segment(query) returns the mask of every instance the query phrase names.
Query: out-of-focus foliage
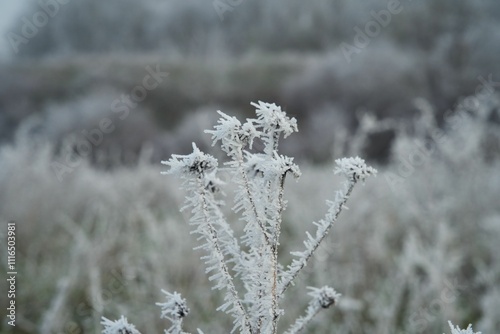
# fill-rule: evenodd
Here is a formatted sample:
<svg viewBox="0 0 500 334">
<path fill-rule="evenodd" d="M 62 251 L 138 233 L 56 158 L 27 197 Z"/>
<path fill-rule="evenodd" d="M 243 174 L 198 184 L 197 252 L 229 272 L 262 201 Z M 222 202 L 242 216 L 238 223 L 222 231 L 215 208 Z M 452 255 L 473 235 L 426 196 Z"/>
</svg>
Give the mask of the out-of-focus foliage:
<svg viewBox="0 0 500 334">
<path fill-rule="evenodd" d="M 256 50 L 267 52 L 298 51 L 304 52 L 323 51 L 337 47 L 342 41 L 351 42 L 354 35 L 353 26 L 363 27 L 366 22 L 373 19 L 370 12 L 388 8 L 388 1 L 378 0 L 367 2 L 342 0 L 338 1 L 316 0 L 305 2 L 298 0 L 278 0 L 268 1 L 260 0 L 232 2 L 223 16 L 219 16 L 214 6 L 215 1 L 193 0 L 189 1 L 175 0 L 164 1 L 154 0 L 137 1 L 129 0 L 111 0 L 104 2 L 96 0 L 80 0 L 61 6 L 61 12 L 55 16 L 34 43 L 30 43 L 23 48 L 22 55 L 30 57 L 52 54 L 66 54 L 88 52 L 124 51 L 141 52 L 149 50 L 161 50 L 167 54 L 176 54 L 196 56 L 212 54 L 241 54 Z M 449 55 L 458 67 L 470 54 L 479 52 L 475 46 L 481 44 L 487 48 L 496 47 L 483 45 L 482 41 L 496 39 L 498 30 L 500 7 L 496 0 L 486 0 L 479 2 L 445 0 L 437 1 L 426 0 L 417 2 L 399 2 L 403 10 L 391 19 L 391 25 L 381 38 L 415 50 L 429 51 L 445 46 L 450 48 Z M 35 1 L 25 10 L 28 17 L 39 9 L 39 3 Z"/>
<path fill-rule="evenodd" d="M 314 333 L 435 333 L 447 332 L 447 320 L 464 327 L 473 322 L 474 330 L 493 334 L 498 327 L 500 267 L 499 259 L 500 215 L 498 205 L 500 157 L 498 117 L 499 97 L 493 93 L 474 97 L 473 103 L 464 103 L 442 121 L 445 125 L 441 131 L 429 106 L 421 101 L 414 129 L 398 125 L 393 153 L 389 165 L 379 168 L 380 175 L 352 194 L 348 214 L 340 217 L 334 231 L 306 269 L 284 303 L 290 307 L 283 320 L 284 324 L 297 317 L 309 299 L 300 293 L 306 286 L 332 282 L 343 295 L 336 311 L 313 326 Z M 161 178 L 159 165 L 141 163 L 135 167 L 117 169 L 111 172 L 97 169 L 83 162 L 60 182 L 53 171 L 54 149 L 51 144 L 39 144 L 40 140 L 20 133 L 13 145 L 4 145 L 0 152 L 0 220 L 17 220 L 19 287 L 18 333 L 80 330 L 84 332 L 98 332 L 101 315 L 115 319 L 125 313 L 141 332 L 156 333 L 168 325 L 160 319 L 155 303 L 162 300 L 160 289 L 178 290 L 189 302 L 190 318 L 185 322 L 186 330 L 195 331 L 195 326 L 203 326 L 204 332 L 225 332 L 233 326 L 214 310 L 221 302 L 221 296 L 213 296 L 197 254 L 190 251 L 194 244 L 185 221 L 177 212 L 182 199 L 174 179 Z M 320 219 L 326 209 L 323 199 L 333 196 L 337 179 L 331 175 L 332 166 L 318 167 L 304 167 L 299 183 L 289 182 L 285 195 L 289 203 L 284 215 L 281 260 L 286 263 L 292 260 L 288 252 L 299 247 L 305 230 L 311 231 L 310 218 Z M 343 147 L 354 152 L 370 134 L 359 132 L 356 137 L 343 137 L 347 142 Z M 368 132 L 387 126 L 373 119 L 365 119 L 363 128 Z M 334 155 L 344 156 L 346 152 L 339 149 Z M 143 161 L 149 160 L 145 151 Z"/>
<path fill-rule="evenodd" d="M 314 0 L 306 2 L 297 0 L 243 1 L 224 12 L 223 21 L 214 8 L 214 2 L 199 0 L 141 1 L 99 0 L 79 0 L 60 5 L 56 14 L 25 44 L 21 44 L 14 60 L 25 60 L 0 66 L 0 134 L 1 140 L 11 140 L 15 129 L 26 116 L 36 113 L 47 119 L 45 114 L 55 105 L 79 126 L 62 131 L 81 131 L 88 123 L 80 123 L 77 115 L 70 111 L 75 103 L 85 103 L 96 115 L 99 108 L 105 116 L 115 99 L 141 82 L 145 66 L 158 64 L 171 75 L 142 102 L 135 113 L 140 120 L 138 140 L 154 145 L 159 155 L 188 147 L 190 142 L 177 146 L 161 144 L 175 142 L 172 130 L 167 140 L 157 131 L 171 130 L 187 115 L 208 107 L 246 114 L 250 112 L 246 100 L 276 101 L 299 119 L 307 140 L 289 144 L 294 150 L 293 155 L 326 162 L 331 155 L 323 149 L 310 149 L 310 143 L 320 141 L 330 148 L 335 139 L 328 127 L 342 128 L 352 132 L 360 125 L 358 115 L 369 111 L 381 118 L 409 118 L 415 114 L 414 98 L 425 98 L 434 106 L 439 117 L 463 96 L 474 94 L 481 81 L 491 75 L 497 82 L 500 75 L 500 64 L 497 60 L 500 49 L 500 6 L 498 1 L 486 0 L 477 2 L 448 0 L 400 2 L 401 12 L 391 16 L 389 23 L 348 61 L 340 46 L 344 42 L 355 46 L 356 28 L 365 30 L 368 22 L 375 22 L 374 14 L 388 9 L 387 1 L 340 1 Z M 115 133 L 107 142 L 134 159 L 138 152 L 137 145 Z M 383 140 L 366 149 L 369 155 L 385 161 L 393 133 L 383 134 Z M 29 20 L 41 9 L 39 1 L 32 1 L 22 15 Z M 11 28 L 11 32 L 20 33 L 24 23 L 20 17 Z M 104 91 L 108 94 L 110 107 L 105 106 Z"/>
</svg>

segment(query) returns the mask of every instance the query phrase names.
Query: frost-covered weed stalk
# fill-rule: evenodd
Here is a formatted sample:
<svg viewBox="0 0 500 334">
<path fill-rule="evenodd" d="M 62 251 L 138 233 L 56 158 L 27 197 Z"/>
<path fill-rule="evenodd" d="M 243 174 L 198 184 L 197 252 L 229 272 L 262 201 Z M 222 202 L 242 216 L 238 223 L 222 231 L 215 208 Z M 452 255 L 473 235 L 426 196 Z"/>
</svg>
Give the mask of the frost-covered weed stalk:
<svg viewBox="0 0 500 334">
<path fill-rule="evenodd" d="M 466 329 L 461 329 L 457 326 L 458 327 L 454 327 L 454 326 L 450 320 L 448 323 L 450 327 L 451 331 L 451 334 L 481 334 L 481 332 L 474 332 L 472 328 L 472 326 L 470 323 Z"/>
<path fill-rule="evenodd" d="M 343 209 L 355 185 L 370 176 L 376 174 L 376 170 L 368 166 L 359 158 L 346 158 L 337 160 L 334 172 L 347 178 L 342 189 L 337 191 L 334 200 L 328 202 L 329 209 L 323 219 L 315 223 L 316 234 L 307 233 L 304 250 L 292 252 L 295 258 L 286 268 L 278 263 L 278 249 L 283 213 L 285 209 L 284 190 L 285 179 L 289 174 L 296 178 L 300 176 L 300 170 L 291 158 L 278 154 L 279 139 L 297 131 L 296 119 L 288 117 L 276 104 L 255 103 L 257 119 L 249 119 L 244 123 L 219 111 L 221 117 L 214 129 L 205 131 L 212 135 L 213 144 L 220 143 L 222 149 L 231 160 L 224 165 L 231 175 L 231 179 L 237 185 L 233 210 L 240 214 L 244 227 L 242 236 L 238 239 L 221 211 L 220 187 L 224 184 L 218 177 L 218 161 L 213 157 L 202 152 L 193 143 L 193 152 L 188 155 L 173 155 L 170 160 L 161 162 L 171 168 L 166 173 L 179 175 L 183 180 L 183 188 L 188 192 L 184 209 L 190 209 L 192 214 L 190 223 L 201 244 L 198 248 L 203 249 L 207 253 L 203 257 L 210 280 L 215 282 L 214 289 L 224 290 L 224 303 L 217 309 L 233 316 L 234 327 L 231 332 L 254 334 L 261 333 L 277 333 L 277 324 L 284 311 L 280 307 L 280 300 L 326 236 Z M 333 288 L 325 286 L 321 288 L 310 288 L 311 299 L 304 316 L 298 318 L 286 333 L 299 333 L 307 324 L 319 311 L 335 304 L 340 296 Z M 164 291 L 168 302 L 158 305 L 162 307 L 162 317 L 169 319 L 173 324 L 165 333 L 182 333 L 182 320 L 189 312 L 184 299 L 178 293 L 170 294 Z M 258 153 L 250 152 L 255 140 L 263 141 L 263 151 Z M 244 291 L 237 291 L 240 285 Z M 136 333 L 131 329 L 127 333 Z"/>
</svg>

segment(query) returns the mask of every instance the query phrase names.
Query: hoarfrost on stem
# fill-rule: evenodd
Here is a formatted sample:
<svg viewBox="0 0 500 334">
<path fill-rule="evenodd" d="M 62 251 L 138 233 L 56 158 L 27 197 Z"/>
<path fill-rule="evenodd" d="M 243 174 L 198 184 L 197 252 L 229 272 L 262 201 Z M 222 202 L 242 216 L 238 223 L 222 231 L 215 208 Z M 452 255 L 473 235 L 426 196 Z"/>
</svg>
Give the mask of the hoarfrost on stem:
<svg viewBox="0 0 500 334">
<path fill-rule="evenodd" d="M 472 326 L 470 323 L 466 329 L 460 329 L 457 325 L 455 328 L 451 321 L 448 322 L 451 330 L 451 334 L 481 334 L 481 332 L 474 332 L 472 328 Z"/>
<path fill-rule="evenodd" d="M 367 166 L 364 160 L 358 157 L 352 158 L 344 158 L 335 160 L 337 166 L 334 171 L 335 174 L 343 174 L 350 182 L 365 181 L 368 177 L 377 173 L 375 169 L 369 166 Z"/>
<path fill-rule="evenodd" d="M 324 286 L 321 288 L 308 287 L 311 291 L 307 294 L 313 298 L 310 302 L 306 311 L 306 315 L 302 317 L 299 317 L 296 321 L 291 327 L 285 334 L 294 334 L 298 333 L 304 329 L 305 327 L 321 309 L 325 309 L 331 306 L 336 304 L 341 295 L 332 288 L 328 286 Z"/>
<path fill-rule="evenodd" d="M 217 308 L 233 317 L 232 333 L 237 331 L 246 334 L 277 333 L 278 321 L 284 312 L 279 304 L 287 289 L 307 263 L 329 231 L 343 209 L 356 183 L 376 174 L 376 170 L 368 166 L 358 157 L 337 160 L 335 172 L 347 177 L 342 189 L 336 192 L 335 199 L 327 203 L 329 207 L 325 217 L 317 223 L 312 223 L 317 227 L 314 234 L 307 233 L 304 243 L 305 249 L 291 253 L 296 256 L 286 268 L 278 262 L 279 241 L 283 220 L 282 216 L 287 204 L 284 195 L 285 180 L 288 175 L 298 178 L 301 174 L 299 167 L 293 162 L 293 158 L 278 153 L 279 139 L 298 131 L 296 118 L 291 118 L 277 105 L 260 101 L 255 104 L 257 118 L 251 118 L 242 123 L 236 118 L 217 111 L 221 117 L 213 129 L 204 131 L 212 136 L 213 145 L 218 143 L 230 159 L 224 165 L 236 186 L 235 190 L 233 211 L 241 215 L 240 221 L 244 224 L 241 236 L 237 237 L 222 211 L 223 202 L 219 197 L 225 193 L 214 190 L 224 184 L 218 177 L 218 161 L 212 156 L 202 152 L 193 142 L 193 152 L 186 155 L 174 155 L 167 161 L 161 162 L 170 169 L 162 174 L 177 174 L 183 181 L 182 187 L 187 192 L 182 210 L 189 209 L 191 213 L 190 224 L 200 244 L 196 249 L 201 249 L 206 254 L 201 257 L 205 264 L 209 280 L 214 282 L 214 289 L 224 291 L 224 302 Z M 287 333 L 299 333 L 319 311 L 335 304 L 340 295 L 332 288 L 326 286 L 321 288 L 311 288 L 309 294 L 312 298 L 304 317 L 298 318 Z M 162 307 L 161 316 L 172 321 L 172 326 L 166 333 L 182 333 L 182 321 L 189 311 L 183 298 L 177 293 L 166 293 L 167 302 L 157 304 Z M 250 151 L 255 141 L 259 141 L 264 145 L 261 152 Z"/>
<path fill-rule="evenodd" d="M 166 302 L 162 303 L 157 303 L 155 304 L 161 307 L 161 318 L 165 318 L 171 321 L 172 325 L 167 331 L 167 333 L 182 333 L 182 322 L 183 318 L 189 314 L 190 310 L 187 306 L 186 301 L 178 292 L 170 293 L 162 289 L 162 291 L 166 296 Z"/>
<path fill-rule="evenodd" d="M 141 334 L 135 327 L 134 325 L 128 323 L 127 319 L 122 315 L 121 318 L 115 321 L 112 321 L 102 316 L 101 324 L 105 327 L 102 332 L 104 334 Z"/>
<path fill-rule="evenodd" d="M 329 209 L 324 219 L 316 224 L 317 230 L 314 236 L 308 233 L 305 242 L 305 250 L 291 253 L 296 257 L 285 271 L 278 261 L 278 249 L 283 213 L 286 207 L 284 196 L 285 177 L 289 174 L 297 178 L 301 175 L 298 165 L 293 163 L 293 158 L 278 154 L 279 139 L 298 131 L 296 118 L 289 118 L 279 106 L 260 101 L 255 103 L 257 119 L 248 119 L 243 124 L 236 118 L 217 111 L 221 117 L 213 129 L 204 131 L 212 136 L 213 145 L 218 143 L 230 159 L 225 166 L 236 186 L 234 212 L 241 214 L 244 223 L 243 234 L 238 240 L 220 209 L 221 201 L 216 200 L 215 193 L 207 190 L 207 184 L 221 184 L 217 177 L 217 162 L 213 157 L 202 152 L 193 143 L 193 153 L 183 156 L 174 154 L 171 159 L 162 163 L 170 167 L 168 174 L 178 174 L 184 180 L 183 187 L 188 192 L 184 209 L 189 208 L 192 213 L 190 222 L 203 245 L 198 246 L 208 254 L 202 257 L 205 262 L 209 279 L 215 281 L 214 289 L 225 290 L 224 303 L 217 309 L 233 315 L 234 321 L 233 332 L 239 330 L 243 333 L 277 333 L 277 321 L 284 312 L 279 307 L 279 302 L 286 290 L 306 264 L 339 216 L 356 183 L 376 174 L 376 170 L 368 166 L 358 157 L 337 160 L 335 172 L 343 174 L 347 179 L 342 190 L 337 191 L 335 200 L 328 203 Z M 312 288 L 310 294 L 313 298 L 308 308 L 306 316 L 297 320 L 294 332 L 303 327 L 320 310 L 334 304 L 339 295 L 332 288 L 324 287 L 320 289 Z M 248 152 L 257 139 L 265 145 L 262 152 Z M 241 298 L 236 288 L 235 276 L 241 281 L 245 290 Z"/>
</svg>

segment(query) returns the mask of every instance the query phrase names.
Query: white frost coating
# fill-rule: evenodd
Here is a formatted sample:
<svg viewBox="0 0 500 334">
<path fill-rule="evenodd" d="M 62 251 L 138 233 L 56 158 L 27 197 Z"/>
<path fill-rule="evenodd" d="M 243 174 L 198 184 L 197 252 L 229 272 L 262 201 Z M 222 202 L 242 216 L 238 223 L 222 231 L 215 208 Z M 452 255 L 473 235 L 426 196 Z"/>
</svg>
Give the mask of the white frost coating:
<svg viewBox="0 0 500 334">
<path fill-rule="evenodd" d="M 213 157 L 200 151 L 196 144 L 192 142 L 193 152 L 188 155 L 172 155 L 171 159 L 167 161 L 161 161 L 161 163 L 170 167 L 170 169 L 166 172 L 160 172 L 163 174 L 178 174 L 182 176 L 185 176 L 190 174 L 194 175 L 209 172 L 214 170 L 217 168 L 218 164 L 217 160 Z"/>
<path fill-rule="evenodd" d="M 134 325 L 128 323 L 127 319 L 122 315 L 121 318 L 115 321 L 112 321 L 102 316 L 101 324 L 105 327 L 102 332 L 104 334 L 141 334 L 135 327 Z"/>
<path fill-rule="evenodd" d="M 321 288 L 308 287 L 311 291 L 307 294 L 313 297 L 308 306 L 306 311 L 306 315 L 298 318 L 295 322 L 285 334 L 294 334 L 298 333 L 303 330 L 306 326 L 321 309 L 325 309 L 331 306 L 336 304 L 341 295 L 332 288 L 327 286 L 324 286 Z"/>
<path fill-rule="evenodd" d="M 167 331 L 167 333 L 178 334 L 182 333 L 182 321 L 184 317 L 188 315 L 190 311 L 187 305 L 186 301 L 178 292 L 170 293 L 162 289 L 162 291 L 166 296 L 166 302 L 162 303 L 157 303 L 155 304 L 161 307 L 161 318 L 169 319 L 172 323 L 172 325 Z"/>
<path fill-rule="evenodd" d="M 451 330 L 451 334 L 481 334 L 481 332 L 474 332 L 472 328 L 472 326 L 470 323 L 466 329 L 461 329 L 457 326 L 458 327 L 454 327 L 451 321 L 448 322 Z"/>
<path fill-rule="evenodd" d="M 242 125 L 240 121 L 235 117 L 231 117 L 220 111 L 217 112 L 223 117 L 218 120 L 218 125 L 216 125 L 214 130 L 205 130 L 205 133 L 211 134 L 213 141 L 212 145 L 214 146 L 218 141 L 221 141 L 221 149 L 229 155 L 231 155 L 241 150 L 246 146 L 252 149 L 253 140 L 260 136 L 260 132 L 256 129 L 251 120 L 249 120 Z"/>
<path fill-rule="evenodd" d="M 233 319 L 233 327 L 231 331 L 246 334 L 277 334 L 278 322 L 284 312 L 280 304 L 285 292 L 310 259 L 341 213 L 356 183 L 376 173 L 375 169 L 369 167 L 359 157 L 337 160 L 335 172 L 344 175 L 346 179 L 341 190 L 336 191 L 334 200 L 327 202 L 329 208 L 324 218 L 314 225 L 317 230 L 313 233 L 307 232 L 303 250 L 291 253 L 296 257 L 286 267 L 278 262 L 278 252 L 284 212 L 287 204 L 284 195 L 286 176 L 299 177 L 301 173 L 293 158 L 278 154 L 279 139 L 298 131 L 296 119 L 288 117 L 280 107 L 272 104 L 261 102 L 255 104 L 257 118 L 247 120 L 242 124 L 237 118 L 218 112 L 221 117 L 213 129 L 204 131 L 212 136 L 213 145 L 218 143 L 230 159 L 224 165 L 235 185 L 233 213 L 240 215 L 239 222 L 243 224 L 241 236 L 237 237 L 220 208 L 224 203 L 219 197 L 225 193 L 218 189 L 225 185 L 218 177 L 218 162 L 213 156 L 203 153 L 193 142 L 193 152 L 187 155 L 174 155 L 167 161 L 161 162 L 170 168 L 165 174 L 177 174 L 183 181 L 183 187 L 187 192 L 183 209 L 187 209 L 191 212 L 190 224 L 199 244 L 196 248 L 205 251 L 202 257 L 209 280 L 213 282 L 213 289 L 224 291 L 222 304 L 216 309 L 230 315 Z M 332 288 L 325 286 L 321 288 L 309 288 L 312 299 L 306 310 L 306 316 L 298 318 L 288 333 L 298 333 L 321 310 L 336 304 L 340 295 Z M 182 334 L 182 321 L 189 312 L 186 302 L 177 292 L 171 293 L 162 290 L 168 299 L 165 303 L 156 303 L 162 308 L 161 317 L 169 319 L 172 323 L 166 334 Z M 253 145 L 264 148 L 257 152 L 251 148 L 255 141 L 259 141 L 261 145 Z"/>
<path fill-rule="evenodd" d="M 361 181 L 365 181 L 367 177 L 377 174 L 377 170 L 369 166 L 367 166 L 364 160 L 358 157 L 353 158 L 346 158 L 338 159 L 334 162 L 338 165 L 337 166 L 334 171 L 335 174 L 343 174 L 349 181 L 354 182 Z"/>
<path fill-rule="evenodd" d="M 278 262 L 278 250 L 283 212 L 287 206 L 284 197 L 285 178 L 289 174 L 296 178 L 300 176 L 300 170 L 291 157 L 278 154 L 279 139 L 298 131 L 296 119 L 290 118 L 275 104 L 261 102 L 255 103 L 257 119 L 249 119 L 243 124 L 236 118 L 219 111 L 220 118 L 213 130 L 205 130 L 212 136 L 213 144 L 220 143 L 222 149 L 231 160 L 224 164 L 231 175 L 231 180 L 236 184 L 234 212 L 240 214 L 245 225 L 240 239 L 241 249 L 234 233 L 222 214 L 214 193 L 208 185 L 217 184 L 217 161 L 212 157 L 203 153 L 193 144 L 193 153 L 185 156 L 173 155 L 171 159 L 163 163 L 171 168 L 167 173 L 177 173 L 185 180 L 183 186 L 188 192 L 184 208 L 190 208 L 192 215 L 190 222 L 202 243 L 199 247 L 207 253 L 201 258 L 205 263 L 209 280 L 214 281 L 214 288 L 225 291 L 224 303 L 217 309 L 233 316 L 234 320 L 233 332 L 238 330 L 244 333 L 276 333 L 278 320 L 283 312 L 279 307 L 279 301 L 325 237 L 343 209 L 355 184 L 376 173 L 374 169 L 367 166 L 359 157 L 338 160 L 335 172 L 344 174 L 347 179 L 342 190 L 337 191 L 334 201 L 329 202 L 329 209 L 324 219 L 316 223 L 317 231 L 313 234 L 308 233 L 304 242 L 305 250 L 291 253 L 297 257 L 284 269 Z M 307 311 L 307 322 L 302 317 L 297 326 L 301 328 L 321 309 L 334 304 L 339 295 L 332 288 L 324 287 L 320 289 L 312 288 L 310 295 L 314 297 Z M 264 145 L 263 152 L 248 152 L 255 140 L 260 140 Z M 244 285 L 243 297 L 240 296 L 233 281 L 234 276 L 238 276 Z"/>
<path fill-rule="evenodd" d="M 268 155 L 272 155 L 277 149 L 280 135 L 283 134 L 284 139 L 294 132 L 298 132 L 297 122 L 295 118 L 286 116 L 286 112 L 282 111 L 280 107 L 275 104 L 271 104 L 260 101 L 257 103 L 250 103 L 256 108 L 256 113 L 258 117 L 255 123 L 257 127 L 261 127 L 263 132 L 266 134 L 262 139 L 265 144 L 264 152 Z"/>
</svg>

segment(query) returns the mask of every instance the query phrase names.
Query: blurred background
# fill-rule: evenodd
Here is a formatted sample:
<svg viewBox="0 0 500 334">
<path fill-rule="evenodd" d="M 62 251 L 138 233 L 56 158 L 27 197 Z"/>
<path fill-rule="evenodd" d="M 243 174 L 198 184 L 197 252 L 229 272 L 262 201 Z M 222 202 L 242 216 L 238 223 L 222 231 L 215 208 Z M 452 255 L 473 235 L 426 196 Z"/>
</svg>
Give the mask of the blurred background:
<svg viewBox="0 0 500 334">
<path fill-rule="evenodd" d="M 212 295 L 186 222 L 187 216 L 178 212 L 184 195 L 173 177 L 160 177 L 160 160 L 167 160 L 172 153 L 189 154 L 193 140 L 203 149 L 222 157 L 203 130 L 215 125 L 218 110 L 244 118 L 255 114 L 250 102 L 260 100 L 277 104 L 298 120 L 299 132 L 282 142 L 281 152 L 293 156 L 303 169 L 304 176 L 297 184 L 289 183 L 282 261 L 290 261 L 288 251 L 300 248 L 305 230 L 312 230 L 310 222 L 321 218 L 340 181 L 330 175 L 334 159 L 358 154 L 379 169 L 381 175 L 355 191 L 350 206 L 331 237 L 292 292 L 295 298 L 283 321 L 283 329 L 308 305 L 304 286 L 330 284 L 344 295 L 343 303 L 320 318 L 310 333 L 444 333 L 448 320 L 488 333 L 500 330 L 500 267 L 498 239 L 500 235 L 500 5 L 499 1 L 427 0 L 418 1 L 276 0 L 229 1 L 221 0 L 46 0 L 17 2 L 0 0 L 0 186 L 0 222 L 17 221 L 18 311 L 15 329 L 2 322 L 2 333 L 100 333 L 99 317 L 117 318 L 124 313 L 143 333 L 158 333 L 167 326 L 154 303 L 162 300 L 160 289 L 182 292 L 193 310 L 186 322 L 188 331 L 227 332 L 231 321 L 215 310 L 221 296 Z"/>
</svg>

